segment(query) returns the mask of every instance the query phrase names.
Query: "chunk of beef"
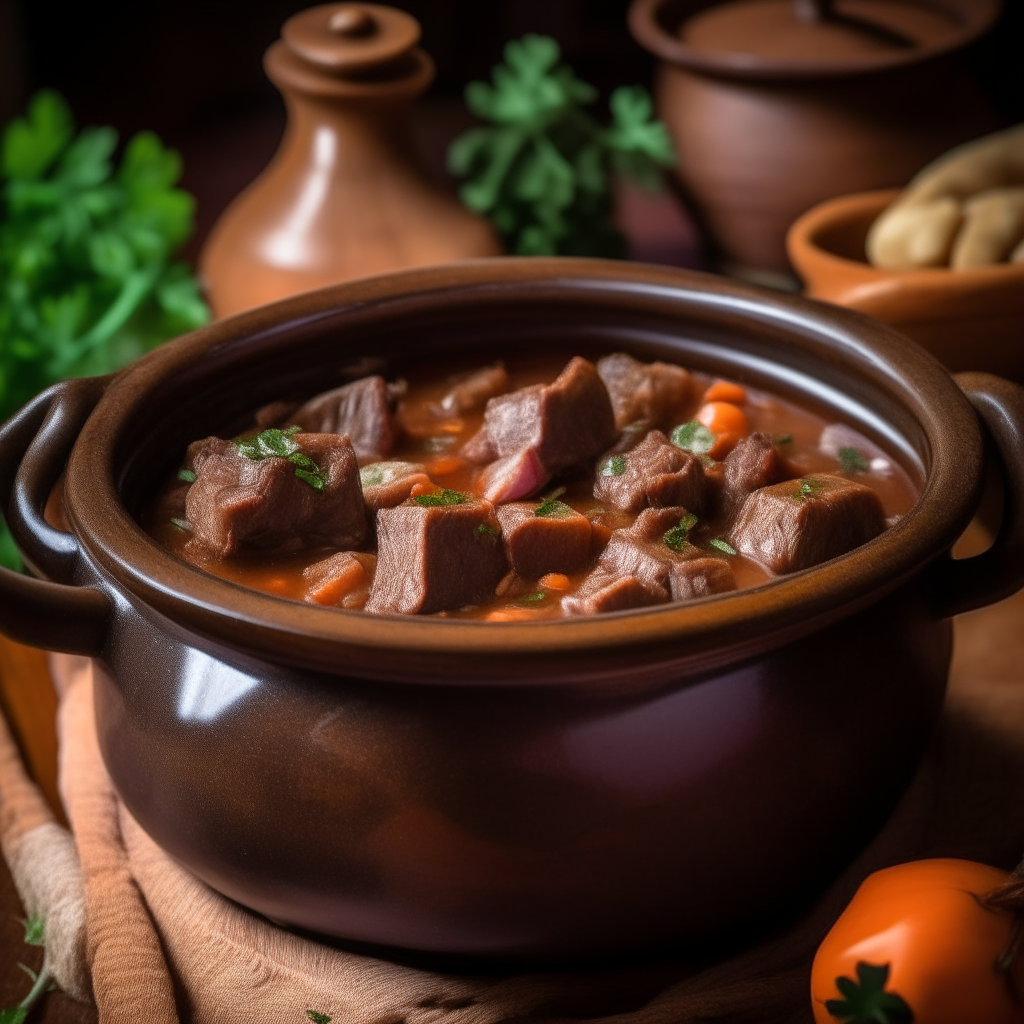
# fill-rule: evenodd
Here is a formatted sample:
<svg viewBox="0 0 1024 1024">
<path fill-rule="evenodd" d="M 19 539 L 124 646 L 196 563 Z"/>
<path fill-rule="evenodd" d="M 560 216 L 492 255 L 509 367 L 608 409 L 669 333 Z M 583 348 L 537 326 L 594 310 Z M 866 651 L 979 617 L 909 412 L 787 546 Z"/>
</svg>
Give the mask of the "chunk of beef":
<svg viewBox="0 0 1024 1024">
<path fill-rule="evenodd" d="M 412 501 L 391 509 L 382 509 L 377 516 L 378 554 L 377 570 L 365 610 L 378 613 L 426 614 L 476 604 L 492 595 L 507 570 L 506 558 L 493 505 L 487 500 L 470 500 L 461 504 L 425 507 Z"/>
<path fill-rule="evenodd" d="M 731 566 L 723 558 L 699 557 L 680 561 L 672 565 L 670 575 L 670 587 L 673 601 L 687 601 L 737 589 L 735 579 Z"/>
<path fill-rule="evenodd" d="M 660 362 L 645 364 L 623 352 L 603 357 L 597 364 L 597 369 L 608 390 L 614 411 L 616 425 L 620 430 L 638 420 L 650 421 L 652 425 L 667 425 L 690 396 L 690 376 L 687 371 L 677 366 Z"/>
<path fill-rule="evenodd" d="M 360 486 L 356 458 L 347 437 L 330 434 L 297 434 L 294 439 L 304 455 L 313 460 L 326 477 L 321 491 L 296 475 L 296 466 L 286 458 L 272 457 L 257 460 L 246 457 L 233 442 L 212 437 L 189 446 L 188 463 L 198 475 L 186 498 L 186 514 L 194 535 L 188 546 L 195 552 L 222 559 L 233 554 L 243 545 L 267 548 L 297 548 L 319 545 L 347 548 L 358 548 L 367 535 L 367 517 Z"/>
<path fill-rule="evenodd" d="M 634 576 L 618 576 L 599 566 L 587 577 L 576 591 L 562 599 L 561 606 L 564 613 L 569 616 L 590 615 L 647 606 L 668 601 L 668 591 L 660 591 L 647 586 Z"/>
<path fill-rule="evenodd" d="M 607 391 L 594 366 L 585 359 L 574 357 L 552 384 L 530 386 L 490 400 L 487 404 L 483 434 L 472 439 L 463 450 L 464 457 L 477 462 L 480 454 L 491 454 L 499 460 L 509 460 L 503 469 L 490 473 L 483 489 L 490 500 L 512 500 L 529 495 L 556 473 L 587 461 L 606 449 L 615 439 L 614 416 Z M 544 477 L 536 483 L 536 467 L 542 471 Z"/>
<path fill-rule="evenodd" d="M 548 572 L 573 573 L 582 571 L 590 560 L 591 524 L 585 516 L 560 503 L 551 515 L 537 516 L 538 505 L 531 503 L 511 503 L 497 507 L 496 514 L 501 526 L 507 556 L 513 570 L 524 579 L 537 579 Z"/>
<path fill-rule="evenodd" d="M 376 556 L 366 553 L 346 551 L 339 552 L 309 566 L 303 570 L 303 579 L 306 585 L 304 600 L 310 603 L 328 606 L 340 606 L 346 608 L 361 608 L 366 601 L 376 565 Z"/>
<path fill-rule="evenodd" d="M 349 437 L 357 457 L 361 461 L 378 461 L 387 456 L 398 440 L 399 428 L 394 413 L 396 398 L 394 386 L 387 384 L 382 376 L 376 375 L 358 380 L 339 388 L 315 396 L 286 417 L 289 424 L 299 425 L 305 433 L 344 434 Z"/>
<path fill-rule="evenodd" d="M 365 503 L 372 514 L 383 508 L 392 508 L 407 500 L 415 487 L 420 486 L 432 491 L 435 485 L 426 473 L 424 465 L 396 461 L 371 463 L 360 470 L 360 479 Z"/>
<path fill-rule="evenodd" d="M 666 533 L 678 525 L 688 513 L 684 507 L 669 508 L 645 510 L 630 527 L 613 531 L 599 561 L 599 565 L 615 575 L 635 577 L 647 586 L 659 592 L 671 593 L 671 578 L 673 566 L 685 560 L 699 558 L 702 552 L 687 542 L 677 542 L 671 547 L 665 540 Z"/>
<path fill-rule="evenodd" d="M 540 489 L 550 476 L 541 463 L 534 448 L 525 450 L 493 462 L 483 470 L 476 482 L 477 489 L 489 500 L 496 503 L 507 502 L 533 493 Z"/>
<path fill-rule="evenodd" d="M 625 511 L 637 512 L 648 506 L 682 506 L 701 514 L 709 503 L 709 487 L 700 457 L 671 444 L 663 432 L 654 429 L 630 452 L 605 458 L 599 464 L 593 493 L 596 498 Z"/>
<path fill-rule="evenodd" d="M 739 442 L 723 461 L 724 476 L 723 499 L 723 513 L 730 516 L 739 510 L 748 495 L 754 491 L 784 480 L 788 475 L 784 460 L 767 434 L 755 432 Z"/>
<path fill-rule="evenodd" d="M 815 474 L 760 489 L 747 498 L 731 531 L 731 541 L 734 547 L 776 573 L 788 573 L 813 566 L 843 554 L 879 535 L 885 528 L 885 518 L 880 499 L 874 490 L 850 480 L 827 474 Z"/>
<path fill-rule="evenodd" d="M 489 399 L 505 393 L 509 390 L 509 376 L 503 364 L 499 362 L 492 366 L 475 371 L 458 379 L 440 401 L 440 408 L 447 413 L 459 415 L 475 411 L 483 407 Z"/>
<path fill-rule="evenodd" d="M 650 420 L 639 420 L 629 424 L 620 432 L 618 440 L 605 454 L 605 458 L 627 453 L 637 447 L 655 426 Z"/>
<path fill-rule="evenodd" d="M 497 458 L 497 452 L 491 440 L 486 423 L 465 443 L 458 454 L 472 464 L 477 465 L 484 465 L 493 461 Z"/>
</svg>

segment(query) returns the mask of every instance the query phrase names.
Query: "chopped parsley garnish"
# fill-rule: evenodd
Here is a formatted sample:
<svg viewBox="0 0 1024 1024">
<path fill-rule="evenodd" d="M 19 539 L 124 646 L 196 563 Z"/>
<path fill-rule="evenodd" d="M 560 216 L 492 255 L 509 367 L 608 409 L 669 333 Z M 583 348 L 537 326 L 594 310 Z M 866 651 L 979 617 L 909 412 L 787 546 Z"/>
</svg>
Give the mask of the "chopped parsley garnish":
<svg viewBox="0 0 1024 1024">
<path fill-rule="evenodd" d="M 566 488 L 562 486 L 555 489 L 541 498 L 541 503 L 535 511 L 535 516 L 545 518 L 550 517 L 559 518 L 571 514 L 575 511 L 568 505 L 557 499 L 564 493 Z"/>
<path fill-rule="evenodd" d="M 678 525 L 669 529 L 663 536 L 664 543 L 672 550 L 678 552 L 682 551 L 689 543 L 689 534 L 698 521 L 697 516 L 691 513 L 682 517 Z"/>
<path fill-rule="evenodd" d="M 467 501 L 466 496 L 460 492 L 449 489 L 444 489 L 433 494 L 424 494 L 413 497 L 413 502 L 423 507 L 438 507 L 459 505 Z"/>
<path fill-rule="evenodd" d="M 548 595 L 543 591 L 537 591 L 526 595 L 519 599 L 517 603 L 524 604 L 531 604 L 543 601 Z"/>
<path fill-rule="evenodd" d="M 794 439 L 792 434 L 784 434 L 773 438 L 773 444 L 778 445 L 786 445 L 792 443 Z"/>
<path fill-rule="evenodd" d="M 477 526 L 476 530 L 477 534 L 487 536 L 496 537 L 500 537 L 500 530 L 496 529 L 496 528 L 485 523 L 482 523 Z"/>
<path fill-rule="evenodd" d="M 715 436 L 705 425 L 695 420 L 676 427 L 670 435 L 670 440 L 675 446 L 698 455 L 706 454 L 715 446 Z"/>
<path fill-rule="evenodd" d="M 283 430 L 272 428 L 263 431 L 254 437 L 235 442 L 240 454 L 251 460 L 257 461 L 273 457 L 285 458 L 295 466 L 295 476 L 318 491 L 322 491 L 327 481 L 327 474 L 311 458 L 301 453 L 301 447 L 294 439 L 294 435 L 300 432 L 301 428 L 293 426 Z"/>
<path fill-rule="evenodd" d="M 869 468 L 869 464 L 862 454 L 857 448 L 850 446 L 845 446 L 838 449 L 838 456 L 843 472 L 850 474 L 857 472 L 866 472 Z"/>
<path fill-rule="evenodd" d="M 728 555 L 737 555 L 737 550 L 724 540 L 715 538 L 708 543 L 712 547 L 723 552 Z"/>
<path fill-rule="evenodd" d="M 177 475 L 178 481 L 193 483 L 197 478 L 197 474 L 193 471 L 185 468 L 181 468 Z"/>
<path fill-rule="evenodd" d="M 306 1009 L 306 1013 L 310 1020 L 315 1024 L 330 1024 L 332 1017 L 327 1014 L 310 1009 Z"/>
<path fill-rule="evenodd" d="M 186 532 L 191 532 L 191 527 L 188 521 L 180 518 L 172 517 L 169 522 L 177 528 Z"/>
<path fill-rule="evenodd" d="M 626 460 L 624 456 L 620 455 L 616 455 L 608 458 L 601 463 L 599 469 L 600 476 L 618 476 L 623 474 L 626 468 Z"/>
<path fill-rule="evenodd" d="M 807 478 L 803 478 L 800 482 L 800 486 L 793 496 L 794 500 L 801 502 L 816 493 L 820 488 L 819 484 Z"/>
</svg>

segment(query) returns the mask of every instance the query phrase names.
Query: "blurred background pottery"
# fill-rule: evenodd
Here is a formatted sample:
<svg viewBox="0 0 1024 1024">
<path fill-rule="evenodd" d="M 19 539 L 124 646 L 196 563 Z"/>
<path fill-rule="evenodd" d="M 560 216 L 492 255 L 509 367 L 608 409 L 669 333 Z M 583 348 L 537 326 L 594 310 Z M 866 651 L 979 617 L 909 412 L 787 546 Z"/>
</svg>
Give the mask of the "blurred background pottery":
<svg viewBox="0 0 1024 1024">
<path fill-rule="evenodd" d="M 790 0 L 750 0 L 716 5 L 702 0 L 635 0 L 629 12 L 630 29 L 638 42 L 661 59 L 657 83 L 658 113 L 669 127 L 679 151 L 679 183 L 701 219 L 717 258 L 728 270 L 755 277 L 787 272 L 785 233 L 795 218 L 814 204 L 840 194 L 903 184 L 922 166 L 946 150 L 997 126 L 989 104 L 961 65 L 957 51 L 985 32 L 999 15 L 999 0 L 935 0 L 917 5 L 894 0 L 848 0 L 837 13 L 831 3 Z"/>
<path fill-rule="evenodd" d="M 884 270 L 867 263 L 864 240 L 873 221 L 900 193 L 896 190 L 882 190 L 834 198 L 809 210 L 792 225 L 787 238 L 788 257 L 805 284 L 807 295 L 864 312 L 892 325 L 930 351 L 953 372 L 975 367 L 1024 382 L 1024 264 L 1006 264 L 954 271 L 947 268 Z"/>
<path fill-rule="evenodd" d="M 379 4 L 326 4 L 296 14 L 283 25 L 281 38 L 268 49 L 264 62 L 266 73 L 285 98 L 289 118 L 282 143 L 267 169 L 221 214 L 200 256 L 200 268 L 214 316 L 224 316 L 300 292 L 354 278 L 459 259 L 498 255 L 503 249 L 489 225 L 435 186 L 421 167 L 412 136 L 412 105 L 434 78 L 434 62 L 419 46 L 420 26 L 409 14 Z"/>
</svg>

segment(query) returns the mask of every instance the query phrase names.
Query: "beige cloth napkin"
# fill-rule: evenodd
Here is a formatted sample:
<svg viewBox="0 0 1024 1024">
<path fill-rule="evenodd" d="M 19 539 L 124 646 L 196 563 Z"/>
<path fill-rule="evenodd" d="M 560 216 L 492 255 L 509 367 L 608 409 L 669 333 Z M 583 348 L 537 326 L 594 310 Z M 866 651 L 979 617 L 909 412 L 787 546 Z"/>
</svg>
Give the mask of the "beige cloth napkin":
<svg viewBox="0 0 1024 1024">
<path fill-rule="evenodd" d="M 54 655 L 53 672 L 60 693 L 61 791 L 75 839 L 55 824 L 38 791 L 26 776 L 6 728 L 0 727 L 0 842 L 27 908 L 48 917 L 47 957 L 60 985 L 80 998 L 94 997 L 101 1022 L 308 1024 L 310 1010 L 346 1024 L 547 1024 L 567 1020 L 613 1024 L 809 1024 L 809 965 L 817 944 L 860 880 L 879 866 L 920 856 L 962 856 L 1010 867 L 1024 850 L 1024 645 L 1018 635 L 1024 616 L 1024 595 L 994 610 L 965 617 L 958 625 L 959 658 L 942 724 L 914 782 L 880 836 L 807 915 L 776 937 L 724 963 L 700 970 L 674 961 L 600 970 L 484 976 L 442 974 L 360 955 L 287 932 L 218 895 L 166 856 L 139 827 L 116 798 L 100 758 L 92 715 L 91 668 L 81 660 Z"/>
</svg>

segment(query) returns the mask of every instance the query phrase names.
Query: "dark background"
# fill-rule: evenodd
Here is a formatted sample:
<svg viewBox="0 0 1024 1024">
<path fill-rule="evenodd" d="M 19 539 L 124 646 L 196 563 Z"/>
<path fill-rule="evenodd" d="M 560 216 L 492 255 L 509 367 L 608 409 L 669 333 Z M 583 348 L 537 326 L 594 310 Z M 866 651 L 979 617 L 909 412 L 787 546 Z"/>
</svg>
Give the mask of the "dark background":
<svg viewBox="0 0 1024 1024">
<path fill-rule="evenodd" d="M 192 253 L 225 203 L 260 171 L 276 147 L 283 124 L 283 107 L 261 70 L 262 52 L 278 35 L 281 22 L 310 3 L 293 0 L 0 0 L 0 122 L 19 111 L 34 88 L 55 86 L 70 99 L 80 123 L 113 124 L 125 137 L 142 128 L 150 128 L 185 155 L 185 184 L 199 199 L 199 229 Z M 443 154 L 448 140 L 470 122 L 460 97 L 467 81 L 487 76 L 507 40 L 531 31 L 554 35 L 578 74 L 607 93 L 618 84 L 650 81 L 654 62 L 631 38 L 624 24 L 629 0 L 396 0 L 423 24 L 423 44 L 437 62 L 438 78 L 420 108 L 420 144 L 436 177 L 443 178 Z M 1007 124 L 1024 120 L 1024 0 L 1006 0 L 1001 24 L 968 54 L 972 70 Z"/>
</svg>

